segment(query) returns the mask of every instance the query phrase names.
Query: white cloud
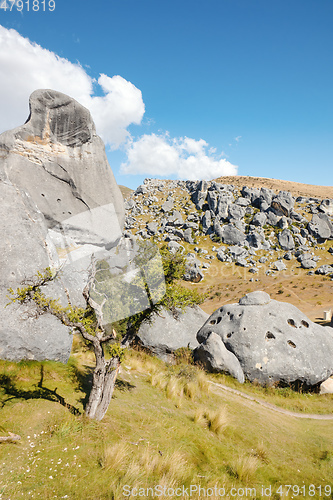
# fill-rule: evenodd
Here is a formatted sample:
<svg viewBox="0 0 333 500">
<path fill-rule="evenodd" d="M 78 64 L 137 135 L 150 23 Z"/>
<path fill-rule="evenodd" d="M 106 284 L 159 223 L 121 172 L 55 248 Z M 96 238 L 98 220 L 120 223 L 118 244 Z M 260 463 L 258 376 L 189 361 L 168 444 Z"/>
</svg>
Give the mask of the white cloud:
<svg viewBox="0 0 333 500">
<path fill-rule="evenodd" d="M 225 159 L 216 156 L 214 150 L 208 148 L 207 142 L 201 139 L 197 141 L 193 139 L 189 138 L 170 139 L 168 135 L 160 135 L 153 134 L 149 135 L 144 135 L 137 141 L 132 141 L 128 148 L 127 155 L 127 162 L 122 164 L 121 168 L 121 172 L 125 174 L 142 174 L 162 177 L 175 176 L 179 179 L 199 180 L 203 179 L 210 180 L 225 175 L 236 175 L 238 167 L 232 164 Z"/>
<path fill-rule="evenodd" d="M 105 75 L 100 75 L 98 83 L 104 92 L 104 96 L 93 96 L 93 80 L 79 64 L 74 64 L 64 59 L 23 37 L 13 29 L 9 30 L 0 25 L 0 106 L 1 110 L 0 121 L 0 132 L 16 127 L 24 123 L 28 115 L 28 98 L 33 91 L 39 88 L 49 88 L 66 93 L 88 108 L 91 112 L 96 125 L 97 131 L 104 141 L 116 148 L 130 136 L 126 128 L 132 123 L 139 124 L 143 116 L 145 109 L 140 90 L 120 76 L 109 77 Z"/>
</svg>

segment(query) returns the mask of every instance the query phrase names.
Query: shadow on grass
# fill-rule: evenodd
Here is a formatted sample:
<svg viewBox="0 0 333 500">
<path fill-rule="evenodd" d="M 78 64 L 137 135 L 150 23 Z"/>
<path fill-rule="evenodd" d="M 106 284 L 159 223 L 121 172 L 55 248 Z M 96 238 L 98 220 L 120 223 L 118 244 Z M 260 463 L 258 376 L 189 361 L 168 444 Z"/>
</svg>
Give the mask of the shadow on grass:
<svg viewBox="0 0 333 500">
<path fill-rule="evenodd" d="M 52 390 L 44 386 L 44 364 L 40 365 L 40 378 L 38 383 L 33 385 L 33 389 L 23 389 L 18 387 L 16 383 L 16 375 L 0 374 L 0 388 L 4 395 L 0 400 L 0 405 L 2 408 L 10 401 L 14 399 L 43 399 L 54 402 L 57 402 L 69 410 L 71 414 L 78 415 L 83 414 L 80 410 L 66 401 L 64 397 L 57 393 L 57 388 Z M 83 405 L 83 409 L 87 405 L 92 385 L 93 375 L 93 367 L 86 365 L 79 368 L 74 364 L 68 364 L 68 371 L 69 377 L 73 386 L 73 390 L 84 395 L 76 400 Z M 137 387 L 126 380 L 116 379 L 116 389 L 122 392 L 129 391 Z"/>
<path fill-rule="evenodd" d="M 115 385 L 116 389 L 117 389 L 122 392 L 129 391 L 133 390 L 136 386 L 127 381 L 119 379 L 117 379 Z"/>
<path fill-rule="evenodd" d="M 44 370 L 44 366 L 41 364 L 41 375 L 38 384 L 34 384 L 35 389 L 27 389 L 27 390 L 19 388 L 15 383 L 15 376 L 10 376 L 4 374 L 0 375 L 0 386 L 6 397 L 5 396 L 1 402 L 1 407 L 4 407 L 8 401 L 15 399 L 23 399 L 27 400 L 32 399 L 43 399 L 59 403 L 63 406 L 69 409 L 70 413 L 77 415 L 81 414 L 80 410 L 71 404 L 66 402 L 64 397 L 57 393 L 57 387 L 53 390 L 43 386 Z"/>
</svg>

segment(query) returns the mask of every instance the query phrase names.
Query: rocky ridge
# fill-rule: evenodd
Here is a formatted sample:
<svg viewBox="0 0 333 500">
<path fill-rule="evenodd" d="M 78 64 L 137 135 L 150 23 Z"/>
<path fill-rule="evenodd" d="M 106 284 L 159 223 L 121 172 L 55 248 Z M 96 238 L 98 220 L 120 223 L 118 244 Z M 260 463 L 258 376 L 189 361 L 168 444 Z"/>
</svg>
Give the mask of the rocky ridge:
<svg viewBox="0 0 333 500">
<path fill-rule="evenodd" d="M 188 266 L 185 279 L 195 282 L 200 281 L 214 259 L 224 263 L 233 263 L 246 269 L 252 276 L 264 271 L 266 275 L 273 275 L 286 269 L 286 264 L 290 261 L 310 274 L 315 273 L 326 275 L 333 280 L 333 270 L 331 265 L 320 265 L 321 256 L 317 252 L 330 252 L 328 246 L 333 237 L 333 199 L 321 199 L 317 197 L 294 196 L 288 191 L 277 192 L 267 188 L 243 187 L 212 181 L 167 181 L 147 178 L 125 202 L 126 211 L 125 230 L 141 239 L 152 239 L 158 242 L 166 242 L 171 252 L 184 245 L 191 250 L 187 253 Z M 210 250 L 200 248 L 210 239 Z"/>
</svg>

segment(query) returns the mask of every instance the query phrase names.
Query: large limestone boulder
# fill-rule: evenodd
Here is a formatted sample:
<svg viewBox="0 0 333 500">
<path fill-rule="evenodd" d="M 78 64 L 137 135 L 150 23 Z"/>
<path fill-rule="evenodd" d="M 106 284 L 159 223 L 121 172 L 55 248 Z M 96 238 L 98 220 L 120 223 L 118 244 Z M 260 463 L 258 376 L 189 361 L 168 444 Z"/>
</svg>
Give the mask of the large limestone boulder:
<svg viewBox="0 0 333 500">
<path fill-rule="evenodd" d="M 245 379 L 241 365 L 236 356 L 226 348 L 220 336 L 216 333 L 212 332 L 205 341 L 200 344 L 194 351 L 194 357 L 195 361 L 201 364 L 207 371 L 214 372 L 225 372 L 236 378 L 240 383 L 244 383 Z"/>
<path fill-rule="evenodd" d="M 325 380 L 333 374 L 333 329 L 329 327 L 322 327 L 312 322 L 300 311 L 293 305 L 271 299 L 267 293 L 260 291 L 247 294 L 236 304 L 224 305 L 212 314 L 197 334 L 197 339 L 200 344 L 206 342 L 212 332 L 219 335 L 227 350 L 234 354 L 238 360 L 247 379 L 258 382 L 263 385 L 270 385 L 276 382 L 287 383 L 300 382 L 310 386 L 318 384 Z"/>
<path fill-rule="evenodd" d="M 208 318 L 208 314 L 203 311 L 199 306 L 187 307 L 184 311 L 178 310 L 174 313 L 166 309 L 162 309 L 159 313 L 154 313 L 149 322 L 144 322 L 140 327 L 137 337 L 141 345 L 145 347 L 158 357 L 168 362 L 173 360 L 173 355 L 174 351 L 182 347 L 189 347 L 194 350 L 198 345 L 196 338 L 196 333 L 198 330 Z"/>
<path fill-rule="evenodd" d="M 1 312 L 0 335 L 0 358 L 18 360 L 24 358 L 40 360 L 47 359 L 67 361 L 71 347 L 72 339 L 67 328 L 63 326 L 54 318 L 48 315 L 35 318 L 31 315 L 31 310 L 11 304 L 7 307 L 7 288 L 17 288 L 22 280 L 49 266 L 56 268 L 63 264 L 62 282 L 52 284 L 43 292 L 58 298 L 66 305 L 68 295 L 75 304 L 82 299 L 82 291 L 85 284 L 87 267 L 92 253 L 104 252 L 116 245 L 120 237 L 124 221 L 123 199 L 107 160 L 102 140 L 97 136 L 90 112 L 73 99 L 54 90 L 37 90 L 30 96 L 30 116 L 24 125 L 0 135 L 0 224 L 2 237 L 0 241 L 0 308 Z"/>
</svg>

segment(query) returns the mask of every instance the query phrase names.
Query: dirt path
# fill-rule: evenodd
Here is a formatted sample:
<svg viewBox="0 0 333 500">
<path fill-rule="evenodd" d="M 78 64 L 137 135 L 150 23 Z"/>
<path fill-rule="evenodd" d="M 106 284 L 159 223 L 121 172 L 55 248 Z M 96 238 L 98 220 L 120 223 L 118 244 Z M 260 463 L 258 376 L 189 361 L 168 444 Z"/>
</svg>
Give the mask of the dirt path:
<svg viewBox="0 0 333 500">
<path fill-rule="evenodd" d="M 321 420 L 333 420 L 333 415 L 311 414 L 302 413 L 286 410 L 270 403 L 268 403 L 261 399 L 249 395 L 245 393 L 240 391 L 221 384 L 210 381 L 209 382 L 213 385 L 224 391 L 234 394 L 250 401 L 254 404 L 259 404 L 264 407 L 273 411 L 287 415 L 293 417 L 306 419 Z"/>
</svg>

